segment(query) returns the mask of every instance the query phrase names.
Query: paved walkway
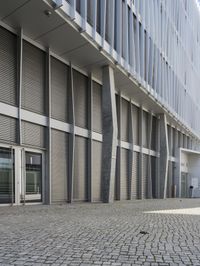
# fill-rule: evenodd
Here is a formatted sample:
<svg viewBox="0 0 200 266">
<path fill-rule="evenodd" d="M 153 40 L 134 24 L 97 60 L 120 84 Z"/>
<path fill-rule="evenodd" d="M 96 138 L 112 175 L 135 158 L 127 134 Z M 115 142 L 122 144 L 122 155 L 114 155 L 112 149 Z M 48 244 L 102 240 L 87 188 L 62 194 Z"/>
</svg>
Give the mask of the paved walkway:
<svg viewBox="0 0 200 266">
<path fill-rule="evenodd" d="M 48 206 L 0 207 L 0 265 L 116 265 L 200 265 L 200 199 L 175 200 L 171 199 L 169 200 L 155 200 L 118 202 L 113 204 L 80 204 Z"/>
</svg>

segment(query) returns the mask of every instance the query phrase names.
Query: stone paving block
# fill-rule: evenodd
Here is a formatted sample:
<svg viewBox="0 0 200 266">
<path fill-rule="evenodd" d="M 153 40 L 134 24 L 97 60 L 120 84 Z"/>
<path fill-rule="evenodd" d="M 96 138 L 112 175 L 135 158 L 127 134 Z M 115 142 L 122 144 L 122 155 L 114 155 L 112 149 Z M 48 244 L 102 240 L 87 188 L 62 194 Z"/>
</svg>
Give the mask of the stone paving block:
<svg viewBox="0 0 200 266">
<path fill-rule="evenodd" d="M 80 266 L 93 265 L 110 265 L 117 266 L 144 265 L 148 266 L 167 265 L 200 265 L 200 240 L 199 236 L 200 228 L 200 216 L 187 213 L 187 210 L 200 207 L 200 199 L 169 199 L 165 200 L 152 200 L 116 202 L 112 204 L 87 204 L 79 203 L 68 205 L 61 205 L 43 206 L 45 205 L 18 207 L 4 207 L 0 208 L 0 266 L 5 265 L 24 265 L 28 266 L 33 265 L 51 265 L 55 266 L 62 265 L 76 265 Z M 184 209 L 184 214 L 175 213 L 172 209 Z M 146 235 L 141 234 L 140 231 L 147 231 Z M 159 212 L 159 210 L 165 210 L 165 212 Z"/>
</svg>

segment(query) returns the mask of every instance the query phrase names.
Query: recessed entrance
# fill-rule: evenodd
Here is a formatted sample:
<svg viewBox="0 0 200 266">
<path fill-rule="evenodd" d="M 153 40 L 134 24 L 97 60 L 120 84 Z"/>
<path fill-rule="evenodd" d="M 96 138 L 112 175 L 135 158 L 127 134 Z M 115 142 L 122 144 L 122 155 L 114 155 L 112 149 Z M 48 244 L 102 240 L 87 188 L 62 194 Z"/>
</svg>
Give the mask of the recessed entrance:
<svg viewBox="0 0 200 266">
<path fill-rule="evenodd" d="M 37 202 L 42 202 L 42 197 L 43 165 L 43 152 L 39 151 L 17 147 L 0 147 L 0 204 L 17 204 L 15 205 Z"/>
</svg>

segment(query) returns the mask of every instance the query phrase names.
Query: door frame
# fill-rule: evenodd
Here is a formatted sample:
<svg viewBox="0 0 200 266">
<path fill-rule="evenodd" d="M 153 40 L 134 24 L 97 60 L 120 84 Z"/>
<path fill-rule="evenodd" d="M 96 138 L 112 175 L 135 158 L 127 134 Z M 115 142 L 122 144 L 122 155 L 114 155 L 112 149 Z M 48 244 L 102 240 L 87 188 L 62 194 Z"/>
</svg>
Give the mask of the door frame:
<svg viewBox="0 0 200 266">
<path fill-rule="evenodd" d="M 12 206 L 24 205 L 28 205 L 43 204 L 44 202 L 45 182 L 45 151 L 41 150 L 37 148 L 33 148 L 24 146 L 11 145 L 2 143 L 0 143 L 0 147 L 8 148 L 14 150 L 14 159 L 15 159 L 14 163 L 15 169 L 12 170 L 14 170 L 15 182 L 15 201 L 13 204 L 7 203 L 0 204 L 0 206 L 7 206 L 14 205 Z M 41 179 L 42 189 L 41 202 L 21 202 L 21 193 L 20 193 L 22 189 L 22 174 L 25 174 L 25 159 L 24 161 L 24 165 L 21 164 L 23 164 L 22 159 L 22 154 L 24 151 L 24 156 L 26 151 L 29 152 L 38 153 L 42 155 L 42 181 Z"/>
</svg>

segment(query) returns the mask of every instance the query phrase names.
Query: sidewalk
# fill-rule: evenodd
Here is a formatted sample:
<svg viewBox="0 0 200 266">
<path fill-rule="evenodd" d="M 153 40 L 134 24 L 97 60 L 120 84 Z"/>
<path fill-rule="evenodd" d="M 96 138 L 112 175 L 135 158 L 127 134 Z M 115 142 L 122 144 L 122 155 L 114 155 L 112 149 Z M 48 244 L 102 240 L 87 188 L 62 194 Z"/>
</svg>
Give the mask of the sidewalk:
<svg viewBox="0 0 200 266">
<path fill-rule="evenodd" d="M 0 207 L 0 265 L 116 265 L 200 265 L 200 199 L 171 199 L 167 200 L 154 200 L 134 201 L 116 202 L 112 204 L 95 204 L 87 203 L 46 206 L 42 205 L 35 206 L 15 207 Z"/>
</svg>

